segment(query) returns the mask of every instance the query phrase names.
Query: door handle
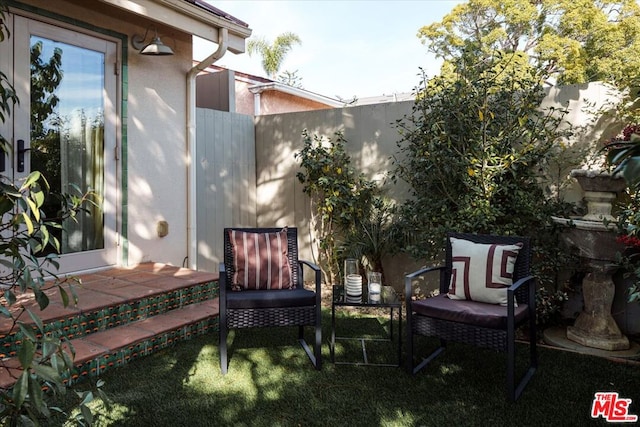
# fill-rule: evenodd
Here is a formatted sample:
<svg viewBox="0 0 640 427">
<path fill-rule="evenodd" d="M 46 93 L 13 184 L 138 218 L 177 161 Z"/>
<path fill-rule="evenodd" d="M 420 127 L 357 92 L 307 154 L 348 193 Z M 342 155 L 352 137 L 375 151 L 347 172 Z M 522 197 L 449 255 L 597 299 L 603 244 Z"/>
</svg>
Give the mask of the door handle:
<svg viewBox="0 0 640 427">
<path fill-rule="evenodd" d="M 31 149 L 25 148 L 25 141 L 21 139 L 20 139 L 16 141 L 18 145 L 17 152 L 17 172 L 24 172 L 25 166 L 25 153 Z"/>
</svg>

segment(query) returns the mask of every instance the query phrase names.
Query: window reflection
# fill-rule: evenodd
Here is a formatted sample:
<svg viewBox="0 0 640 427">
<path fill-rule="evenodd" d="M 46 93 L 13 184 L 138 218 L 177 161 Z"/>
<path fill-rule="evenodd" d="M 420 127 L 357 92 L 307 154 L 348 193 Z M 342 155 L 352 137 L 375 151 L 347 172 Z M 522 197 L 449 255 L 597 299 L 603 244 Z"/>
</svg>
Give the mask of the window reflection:
<svg viewBox="0 0 640 427">
<path fill-rule="evenodd" d="M 104 191 L 104 101 L 103 97 L 104 83 L 104 54 L 102 53 L 32 35 L 30 44 L 31 92 L 31 170 L 40 170 L 49 182 L 52 193 L 79 195 L 89 191 L 96 192 L 96 206 L 91 205 L 75 219 L 66 220 L 61 224 L 64 231 L 57 236 L 61 240 L 62 254 L 104 248 L 102 198 Z M 49 218 L 55 218 L 61 206 L 61 198 L 50 198 L 43 209 Z"/>
</svg>

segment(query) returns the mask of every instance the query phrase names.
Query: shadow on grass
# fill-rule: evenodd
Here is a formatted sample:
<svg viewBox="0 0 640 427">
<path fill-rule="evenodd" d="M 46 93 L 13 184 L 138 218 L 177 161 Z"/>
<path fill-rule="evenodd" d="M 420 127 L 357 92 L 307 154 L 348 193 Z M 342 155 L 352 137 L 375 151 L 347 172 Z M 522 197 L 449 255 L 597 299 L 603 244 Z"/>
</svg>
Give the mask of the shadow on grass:
<svg viewBox="0 0 640 427">
<path fill-rule="evenodd" d="M 220 375 L 217 334 L 205 335 L 108 372 L 104 376 L 105 390 L 112 400 L 111 410 L 96 404 L 100 417 L 96 425 L 105 426 L 331 426 L 341 424 L 352 426 L 431 426 L 460 425 L 524 426 L 559 425 L 575 426 L 607 424 L 603 419 L 591 420 L 590 413 L 594 393 L 598 391 L 617 391 L 621 397 L 634 399 L 629 412 L 640 415 L 640 366 L 548 349 L 540 349 L 540 368 L 520 399 L 514 404 L 505 400 L 505 358 L 502 354 L 454 344 L 424 371 L 413 377 L 400 368 L 346 366 L 329 364 L 330 313 L 327 309 L 323 314 L 323 370 L 316 371 L 297 341 L 297 328 L 254 329 L 238 331 L 230 342 L 233 349 L 227 376 Z M 364 319 L 352 315 L 337 318 L 340 327 L 357 335 L 387 331 L 386 319 Z M 336 349 L 345 357 L 358 357 L 358 350 L 342 346 Z M 417 344 L 426 351 L 437 344 L 432 340 L 423 340 Z M 61 419 L 51 419 L 48 425 L 61 425 Z M 310 327 L 306 338 L 313 339 Z M 392 342 L 388 351 L 397 351 Z"/>
</svg>

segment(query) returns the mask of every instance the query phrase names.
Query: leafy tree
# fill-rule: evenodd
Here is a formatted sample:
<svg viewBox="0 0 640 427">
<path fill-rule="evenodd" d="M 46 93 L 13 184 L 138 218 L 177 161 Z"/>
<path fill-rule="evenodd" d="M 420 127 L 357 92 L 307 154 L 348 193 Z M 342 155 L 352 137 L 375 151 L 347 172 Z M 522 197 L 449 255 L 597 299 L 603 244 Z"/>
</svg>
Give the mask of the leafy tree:
<svg viewBox="0 0 640 427">
<path fill-rule="evenodd" d="M 634 0 L 470 0 L 457 6 L 439 22 L 420 28 L 418 36 L 431 52 L 448 61 L 456 60 L 471 45 L 485 54 L 494 51 L 506 53 L 520 52 L 527 54 L 533 65 L 558 78 L 560 83 L 581 83 L 601 80 L 615 83 L 619 87 L 631 87 L 640 67 L 640 56 L 636 54 L 640 49 L 640 5 Z"/>
<path fill-rule="evenodd" d="M 265 38 L 250 39 L 247 43 L 247 51 L 250 56 L 256 53 L 262 57 L 262 66 L 268 77 L 273 80 L 278 73 L 286 56 L 295 44 L 301 44 L 301 39 L 295 33 L 289 32 L 285 32 L 276 37 L 273 43 L 269 43 Z"/>
<path fill-rule="evenodd" d="M 551 249 L 556 246 L 551 215 L 561 213 L 552 201 L 547 200 L 538 182 L 538 174 L 552 154 L 551 149 L 564 134 L 559 129 L 564 111 L 540 110 L 540 104 L 545 95 L 542 85 L 544 73 L 518 58 L 519 54 L 510 55 L 495 51 L 479 57 L 477 49 L 470 49 L 451 64 L 454 78 L 442 76 L 423 81 L 411 115 L 396 122 L 402 137 L 393 178 L 408 183 L 412 197 L 401 206 L 402 219 L 411 238 L 408 251 L 418 258 L 439 259 L 446 232 L 451 230 L 492 234 L 533 236 L 539 260 L 537 273 L 546 273 L 547 278 L 553 277 L 558 254 Z"/>
</svg>

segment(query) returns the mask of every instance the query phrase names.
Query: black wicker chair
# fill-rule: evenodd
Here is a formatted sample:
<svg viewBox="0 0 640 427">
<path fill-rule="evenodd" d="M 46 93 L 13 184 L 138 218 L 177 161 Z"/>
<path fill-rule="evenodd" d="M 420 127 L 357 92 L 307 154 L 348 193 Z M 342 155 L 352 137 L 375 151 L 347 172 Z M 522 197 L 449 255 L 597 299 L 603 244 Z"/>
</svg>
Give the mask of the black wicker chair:
<svg viewBox="0 0 640 427">
<path fill-rule="evenodd" d="M 291 278 L 294 288 L 290 290 L 252 290 L 232 291 L 232 280 L 234 272 L 233 250 L 229 230 L 235 230 L 254 233 L 272 233 L 281 231 L 281 228 L 224 228 L 224 262 L 220 263 L 219 284 L 219 306 L 220 310 L 219 327 L 219 342 L 221 370 L 224 375 L 228 370 L 227 349 L 227 336 L 229 330 L 256 327 L 299 326 L 298 340 L 316 368 L 321 370 L 321 272 L 318 266 L 310 262 L 298 259 L 297 228 L 287 228 L 287 238 L 288 256 L 291 273 Z M 315 290 L 304 289 L 303 266 L 306 265 L 315 272 Z M 313 353 L 304 339 L 304 326 L 311 326 L 315 328 L 315 342 Z"/>
<path fill-rule="evenodd" d="M 445 254 L 445 265 L 436 267 L 425 268 L 405 276 L 405 293 L 407 324 L 407 366 L 411 373 L 415 374 L 445 350 L 447 341 L 455 341 L 492 349 L 507 353 L 507 398 L 515 402 L 537 369 L 536 336 L 535 279 L 529 275 L 531 254 L 529 238 L 491 236 L 455 233 L 448 233 Z M 522 242 L 523 246 L 517 258 L 513 275 L 513 284 L 507 291 L 507 306 L 463 300 L 452 300 L 447 297 L 452 271 L 452 247 L 450 237 L 468 240 L 478 243 L 511 244 Z M 515 337 L 515 329 L 529 322 L 529 345 L 530 361 L 526 372 L 516 386 L 515 371 L 516 352 Z M 412 301 L 414 278 L 436 271 L 440 273 L 440 294 L 435 297 Z M 414 339 L 416 335 L 435 337 L 440 338 L 440 346 L 432 353 L 415 366 L 414 361 Z M 514 303 L 515 296 L 518 308 Z"/>
</svg>

